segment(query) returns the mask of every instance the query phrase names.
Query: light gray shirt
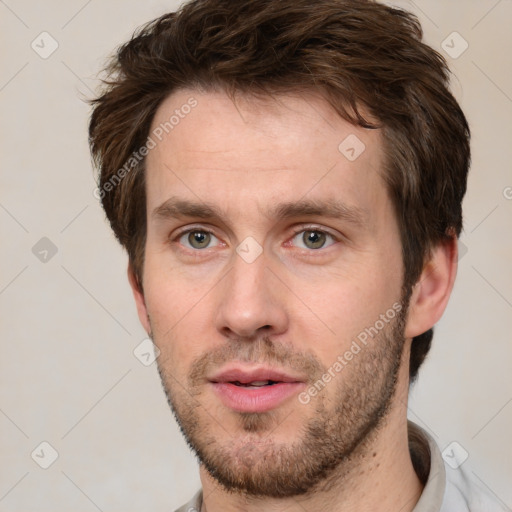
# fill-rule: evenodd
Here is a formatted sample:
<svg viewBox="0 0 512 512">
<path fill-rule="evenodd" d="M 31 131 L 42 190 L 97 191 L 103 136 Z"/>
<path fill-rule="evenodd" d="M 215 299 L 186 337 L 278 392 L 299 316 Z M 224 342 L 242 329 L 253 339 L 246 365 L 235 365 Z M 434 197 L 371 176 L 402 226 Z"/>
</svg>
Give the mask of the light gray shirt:
<svg viewBox="0 0 512 512">
<path fill-rule="evenodd" d="M 455 469 L 456 464 L 445 462 L 436 443 L 430 435 L 414 423 L 409 420 L 409 447 L 414 464 L 420 480 L 426 480 L 422 494 L 413 511 L 414 512 L 512 512 L 512 511 L 482 487 L 471 481 L 460 465 Z M 187 503 L 174 512 L 200 512 L 202 504 L 202 491 L 201 490 Z"/>
</svg>

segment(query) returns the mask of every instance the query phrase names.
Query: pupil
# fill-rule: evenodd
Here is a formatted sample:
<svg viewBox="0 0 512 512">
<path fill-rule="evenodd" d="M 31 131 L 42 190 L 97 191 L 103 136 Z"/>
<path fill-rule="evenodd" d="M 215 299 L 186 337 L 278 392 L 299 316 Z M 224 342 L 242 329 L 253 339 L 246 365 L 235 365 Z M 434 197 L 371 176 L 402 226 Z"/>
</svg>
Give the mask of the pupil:
<svg viewBox="0 0 512 512">
<path fill-rule="evenodd" d="M 325 242 L 325 234 L 315 231 L 306 231 L 303 236 L 303 240 L 306 246 L 310 248 L 319 248 L 323 246 Z"/>
</svg>

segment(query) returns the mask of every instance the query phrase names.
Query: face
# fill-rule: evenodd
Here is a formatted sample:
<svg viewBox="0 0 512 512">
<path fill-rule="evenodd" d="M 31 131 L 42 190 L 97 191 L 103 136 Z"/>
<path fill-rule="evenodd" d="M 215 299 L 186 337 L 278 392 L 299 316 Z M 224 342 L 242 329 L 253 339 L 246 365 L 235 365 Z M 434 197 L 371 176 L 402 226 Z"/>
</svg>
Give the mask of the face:
<svg viewBox="0 0 512 512">
<path fill-rule="evenodd" d="M 400 239 L 391 203 L 384 187 L 382 139 L 378 130 L 363 130 L 344 121 L 319 97 L 285 95 L 271 100 L 238 97 L 235 105 L 224 93 L 201 93 L 192 89 L 173 93 L 158 109 L 151 130 L 157 143 L 146 160 L 147 232 L 143 278 L 144 297 L 136 293 L 141 320 L 159 349 L 158 368 L 172 408 L 186 438 L 211 476 L 227 487 L 260 496 L 291 496 L 305 493 L 342 468 L 371 441 L 393 403 L 403 350 L 405 307 L 400 306 L 403 270 Z"/>
</svg>

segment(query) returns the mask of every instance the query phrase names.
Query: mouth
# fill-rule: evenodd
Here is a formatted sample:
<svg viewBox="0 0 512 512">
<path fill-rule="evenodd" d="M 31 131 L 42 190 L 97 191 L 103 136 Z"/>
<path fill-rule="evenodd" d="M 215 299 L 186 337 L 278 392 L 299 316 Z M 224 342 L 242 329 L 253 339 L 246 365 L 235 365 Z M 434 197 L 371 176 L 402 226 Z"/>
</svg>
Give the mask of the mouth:
<svg viewBox="0 0 512 512">
<path fill-rule="evenodd" d="M 262 367 L 256 368 L 230 367 L 208 379 L 216 395 L 227 408 L 237 412 L 265 412 L 277 408 L 288 399 L 299 392 L 306 386 L 305 379 L 275 369 Z"/>
</svg>

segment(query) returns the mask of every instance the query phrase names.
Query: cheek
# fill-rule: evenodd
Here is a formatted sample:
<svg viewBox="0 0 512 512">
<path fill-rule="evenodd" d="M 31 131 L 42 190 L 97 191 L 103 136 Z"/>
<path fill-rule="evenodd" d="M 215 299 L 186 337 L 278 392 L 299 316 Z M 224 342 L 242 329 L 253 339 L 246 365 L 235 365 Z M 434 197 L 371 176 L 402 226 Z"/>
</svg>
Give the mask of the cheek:
<svg viewBox="0 0 512 512">
<path fill-rule="evenodd" d="M 355 339 L 368 328 L 374 326 L 381 318 L 388 310 L 394 317 L 401 295 L 401 268 L 399 264 L 384 269 L 384 262 L 376 259 L 371 265 L 357 266 L 332 274 L 321 283 L 317 282 L 296 282 L 296 295 L 305 298 L 302 306 L 292 310 L 291 329 L 294 334 L 291 338 L 304 344 L 303 349 L 313 351 L 323 363 L 329 366 L 339 355 L 344 353 Z M 297 301 L 290 296 L 291 301 Z"/>
<path fill-rule="evenodd" d="M 149 314 L 154 341 L 161 353 L 161 361 L 165 361 L 165 367 L 170 369 L 176 376 L 180 373 L 185 373 L 191 361 L 204 354 L 208 344 L 207 340 L 212 338 L 213 319 L 209 305 L 207 292 L 212 286 L 200 286 L 196 283 L 192 283 L 185 277 L 175 272 L 170 276 L 162 272 L 155 271 L 146 275 L 145 293 L 147 310 Z"/>
</svg>

